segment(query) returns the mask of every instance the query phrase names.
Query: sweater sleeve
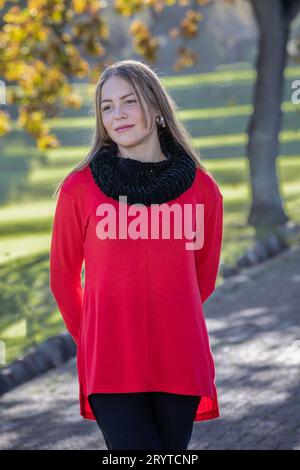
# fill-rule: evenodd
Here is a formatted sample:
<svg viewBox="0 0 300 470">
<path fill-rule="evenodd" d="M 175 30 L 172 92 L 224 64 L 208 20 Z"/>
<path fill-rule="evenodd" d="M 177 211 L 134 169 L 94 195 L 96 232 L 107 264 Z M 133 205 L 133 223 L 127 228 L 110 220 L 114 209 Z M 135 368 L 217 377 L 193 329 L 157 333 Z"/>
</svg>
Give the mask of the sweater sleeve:
<svg viewBox="0 0 300 470">
<path fill-rule="evenodd" d="M 198 283 L 203 305 L 215 289 L 216 282 L 219 266 L 221 252 L 223 231 L 223 196 L 215 183 L 213 186 L 214 189 L 213 194 L 204 205 L 204 241 L 203 246 L 199 249 L 195 250 L 195 260 Z"/>
<path fill-rule="evenodd" d="M 81 275 L 83 260 L 83 235 L 80 212 L 75 200 L 72 196 L 61 188 L 58 198 L 53 222 L 51 243 L 50 248 L 50 287 L 66 326 L 77 346 L 81 318 L 83 294 L 83 288 L 81 282 Z"/>
</svg>

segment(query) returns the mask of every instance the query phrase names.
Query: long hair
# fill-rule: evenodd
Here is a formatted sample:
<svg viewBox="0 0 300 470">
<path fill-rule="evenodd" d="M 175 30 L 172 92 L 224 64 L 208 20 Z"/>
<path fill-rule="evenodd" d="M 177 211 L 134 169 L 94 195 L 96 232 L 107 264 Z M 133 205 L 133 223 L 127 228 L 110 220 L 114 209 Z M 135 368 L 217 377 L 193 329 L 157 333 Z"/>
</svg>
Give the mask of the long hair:
<svg viewBox="0 0 300 470">
<path fill-rule="evenodd" d="M 156 73 L 148 66 L 141 61 L 131 60 L 123 60 L 114 63 L 106 68 L 102 73 L 97 81 L 94 100 L 94 104 L 96 119 L 96 126 L 92 138 L 92 145 L 86 157 L 69 173 L 61 180 L 52 196 L 56 197 L 61 187 L 66 179 L 69 175 L 86 167 L 100 148 L 112 142 L 103 125 L 101 117 L 101 106 L 100 108 L 102 86 L 107 80 L 113 76 L 118 76 L 124 79 L 131 84 L 136 94 L 144 116 L 145 124 L 147 124 L 144 106 L 141 100 L 142 95 L 147 106 L 159 112 L 164 118 L 166 126 L 163 131 L 171 135 L 176 142 L 182 146 L 185 151 L 195 162 L 197 167 L 206 172 L 207 171 L 200 161 L 200 156 L 191 143 L 191 136 L 183 124 L 178 119 L 176 115 L 177 107 L 176 103 L 166 90 Z M 158 136 L 160 131 L 158 128 Z"/>
</svg>

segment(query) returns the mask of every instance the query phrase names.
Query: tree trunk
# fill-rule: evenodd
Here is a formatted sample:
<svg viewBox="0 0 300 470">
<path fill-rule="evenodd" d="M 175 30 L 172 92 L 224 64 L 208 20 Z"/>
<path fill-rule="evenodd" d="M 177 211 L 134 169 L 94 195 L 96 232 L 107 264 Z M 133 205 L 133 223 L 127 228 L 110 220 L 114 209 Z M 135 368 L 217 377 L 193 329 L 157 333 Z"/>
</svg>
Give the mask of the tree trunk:
<svg viewBox="0 0 300 470">
<path fill-rule="evenodd" d="M 259 45 L 259 50 L 256 63 L 257 75 L 254 94 L 254 112 L 249 123 L 248 129 L 249 139 L 247 146 L 247 156 L 249 160 L 251 179 L 252 205 L 248 219 L 248 223 L 258 229 L 263 227 L 269 229 L 286 223 L 289 219 L 284 211 L 279 190 L 276 162 L 279 151 L 279 133 L 281 128 L 282 118 L 281 108 L 284 80 L 284 71 L 287 54 L 286 50 L 289 33 L 289 27 L 291 19 L 291 11 L 283 0 L 251 0 L 260 34 Z M 287 2 L 293 4 L 300 2 Z"/>
</svg>

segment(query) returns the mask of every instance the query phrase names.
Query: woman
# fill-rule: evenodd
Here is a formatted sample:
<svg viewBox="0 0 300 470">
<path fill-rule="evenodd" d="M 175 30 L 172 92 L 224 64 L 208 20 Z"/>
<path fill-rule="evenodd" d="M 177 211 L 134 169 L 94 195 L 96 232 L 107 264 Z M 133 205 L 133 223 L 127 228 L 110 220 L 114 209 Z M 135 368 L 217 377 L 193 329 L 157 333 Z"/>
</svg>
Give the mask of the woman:
<svg viewBox="0 0 300 470">
<path fill-rule="evenodd" d="M 115 63 L 104 70 L 97 84 L 95 98 L 96 128 L 92 147 L 86 158 L 63 179 L 55 193 L 59 193 L 53 225 L 50 256 L 50 286 L 65 323 L 77 346 L 77 362 L 79 386 L 80 414 L 85 419 L 95 420 L 103 434 L 108 449 L 186 449 L 190 440 L 194 422 L 218 418 L 219 410 L 215 381 L 215 370 L 202 306 L 215 289 L 222 243 L 223 197 L 215 180 L 201 165 L 197 154 L 189 142 L 189 135 L 176 116 L 176 106 L 156 74 L 140 61 L 126 60 Z M 81 273 L 84 262 L 84 288 L 81 282 Z"/>
</svg>

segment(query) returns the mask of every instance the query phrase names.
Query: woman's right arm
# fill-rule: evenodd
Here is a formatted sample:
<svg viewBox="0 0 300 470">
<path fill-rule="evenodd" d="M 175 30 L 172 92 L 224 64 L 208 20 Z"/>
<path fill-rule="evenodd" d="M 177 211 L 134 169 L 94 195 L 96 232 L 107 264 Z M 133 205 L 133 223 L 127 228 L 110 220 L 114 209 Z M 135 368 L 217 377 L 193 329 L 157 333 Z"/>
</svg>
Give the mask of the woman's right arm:
<svg viewBox="0 0 300 470">
<path fill-rule="evenodd" d="M 83 288 L 81 282 L 81 274 L 84 255 L 83 244 L 83 227 L 82 227 L 80 211 L 74 198 L 64 190 L 60 189 L 53 222 L 51 243 L 50 250 L 50 281 L 49 285 L 58 306 L 66 327 L 77 345 L 82 312 Z"/>
</svg>

